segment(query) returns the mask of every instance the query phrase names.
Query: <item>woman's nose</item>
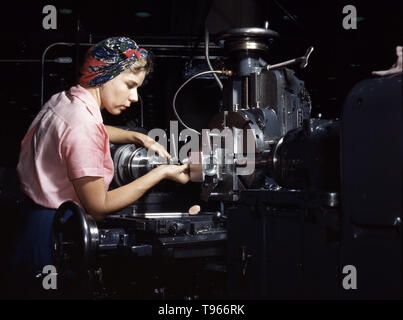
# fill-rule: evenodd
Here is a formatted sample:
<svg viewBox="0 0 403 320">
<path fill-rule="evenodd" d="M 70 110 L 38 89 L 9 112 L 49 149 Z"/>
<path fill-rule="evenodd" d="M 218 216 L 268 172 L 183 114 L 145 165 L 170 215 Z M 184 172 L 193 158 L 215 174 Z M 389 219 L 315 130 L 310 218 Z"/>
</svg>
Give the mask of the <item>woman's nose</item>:
<svg viewBox="0 0 403 320">
<path fill-rule="evenodd" d="M 135 89 L 132 89 L 130 93 L 129 100 L 131 102 L 136 102 L 138 101 L 138 97 L 137 88 L 133 88 Z"/>
</svg>

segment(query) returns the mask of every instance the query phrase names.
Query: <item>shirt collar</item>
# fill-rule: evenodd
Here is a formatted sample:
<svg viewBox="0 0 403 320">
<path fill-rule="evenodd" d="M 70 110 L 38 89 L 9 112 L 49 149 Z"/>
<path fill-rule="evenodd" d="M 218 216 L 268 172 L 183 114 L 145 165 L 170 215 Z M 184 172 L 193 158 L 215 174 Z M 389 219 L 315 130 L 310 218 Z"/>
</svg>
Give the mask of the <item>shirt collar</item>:
<svg viewBox="0 0 403 320">
<path fill-rule="evenodd" d="M 80 85 L 77 85 L 70 88 L 70 94 L 78 98 L 86 104 L 87 108 L 92 115 L 101 123 L 103 123 L 102 115 L 101 112 L 100 108 L 95 99 L 91 94 L 90 92 Z"/>
</svg>

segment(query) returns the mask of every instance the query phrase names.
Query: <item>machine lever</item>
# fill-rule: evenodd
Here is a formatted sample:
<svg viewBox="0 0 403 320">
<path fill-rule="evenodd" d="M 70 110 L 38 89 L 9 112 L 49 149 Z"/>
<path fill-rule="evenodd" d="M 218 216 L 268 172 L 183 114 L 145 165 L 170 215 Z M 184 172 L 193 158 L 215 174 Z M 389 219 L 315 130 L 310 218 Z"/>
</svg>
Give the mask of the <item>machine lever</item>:
<svg viewBox="0 0 403 320">
<path fill-rule="evenodd" d="M 287 66 L 295 64 L 298 64 L 301 69 L 305 68 L 308 64 L 308 60 L 314 48 L 312 46 L 308 48 L 304 56 L 289 60 L 276 64 L 271 65 L 267 65 L 266 68 L 268 70 L 272 70 L 281 68 Z"/>
</svg>

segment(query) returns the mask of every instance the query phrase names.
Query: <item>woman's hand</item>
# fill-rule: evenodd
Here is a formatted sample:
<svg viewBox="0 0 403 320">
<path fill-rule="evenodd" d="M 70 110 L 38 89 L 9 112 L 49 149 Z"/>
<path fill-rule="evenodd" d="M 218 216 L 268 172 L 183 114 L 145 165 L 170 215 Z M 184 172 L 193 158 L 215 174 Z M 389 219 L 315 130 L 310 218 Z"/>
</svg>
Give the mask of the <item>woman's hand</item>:
<svg viewBox="0 0 403 320">
<path fill-rule="evenodd" d="M 190 181 L 189 166 L 189 164 L 186 164 L 182 165 L 161 165 L 156 169 L 161 170 L 162 175 L 164 179 L 172 180 L 173 181 L 183 184 L 185 184 Z"/>
<path fill-rule="evenodd" d="M 164 147 L 151 138 L 146 135 L 142 133 L 128 130 L 125 130 L 111 126 L 105 125 L 105 129 L 107 130 L 110 142 L 119 144 L 130 143 L 137 143 L 143 145 L 146 149 L 152 150 L 160 156 L 165 157 L 170 161 L 171 157 Z"/>
<path fill-rule="evenodd" d="M 151 138 L 144 134 L 138 133 L 137 134 L 139 139 L 141 143 L 146 149 L 154 151 L 154 152 L 163 157 L 167 158 L 168 162 L 171 158 L 171 156 L 163 146 Z"/>
</svg>

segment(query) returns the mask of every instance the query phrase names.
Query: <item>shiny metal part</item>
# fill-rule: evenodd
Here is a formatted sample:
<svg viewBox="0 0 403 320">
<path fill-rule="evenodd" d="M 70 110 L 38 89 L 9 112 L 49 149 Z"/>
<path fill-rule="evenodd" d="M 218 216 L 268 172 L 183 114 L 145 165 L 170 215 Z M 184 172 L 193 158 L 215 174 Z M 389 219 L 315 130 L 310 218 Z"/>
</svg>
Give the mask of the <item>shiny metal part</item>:
<svg viewBox="0 0 403 320">
<path fill-rule="evenodd" d="M 231 51 L 240 50 L 260 50 L 265 51 L 269 49 L 269 47 L 267 44 L 259 42 L 253 41 L 241 41 L 237 42 L 232 42 L 229 48 Z"/>
<path fill-rule="evenodd" d="M 275 172 L 278 171 L 279 165 L 279 150 L 283 144 L 284 138 L 283 136 L 277 143 L 274 148 L 273 157 L 273 167 Z"/>
<path fill-rule="evenodd" d="M 133 144 L 126 144 L 128 145 L 123 145 L 117 148 L 113 155 L 114 165 L 114 181 L 118 186 L 122 186 L 131 182 L 147 173 L 156 167 L 160 165 L 168 163 L 165 158 L 154 154 L 148 154 L 148 150 L 143 147 L 138 147 Z M 176 164 L 177 158 L 172 158 L 169 162 L 171 164 Z"/>
<path fill-rule="evenodd" d="M 124 185 L 134 180 L 140 174 L 140 170 L 146 169 L 149 163 L 147 157 L 147 150 L 144 148 L 137 148 L 137 146 L 133 144 L 129 144 L 121 146 L 117 149 L 114 155 L 114 170 L 115 168 L 114 180 L 118 186 Z"/>
<path fill-rule="evenodd" d="M 278 33 L 270 29 L 266 28 L 233 28 L 220 33 L 215 36 L 219 39 L 224 41 L 226 49 L 231 52 L 242 50 L 255 51 L 267 51 L 271 42 L 275 39 L 279 37 Z"/>
<path fill-rule="evenodd" d="M 328 206 L 331 207 L 338 207 L 339 203 L 339 194 L 335 192 L 332 192 L 328 193 Z"/>
<path fill-rule="evenodd" d="M 299 67 L 303 69 L 304 68 L 308 65 L 308 60 L 310 56 L 314 49 L 312 46 L 308 48 L 304 56 L 289 60 L 276 64 L 271 65 L 267 65 L 266 68 L 268 70 L 272 70 L 286 67 L 291 65 L 298 64 Z"/>
<path fill-rule="evenodd" d="M 245 28 L 237 28 L 229 29 L 218 34 L 217 33 L 217 38 L 220 39 L 227 39 L 235 37 L 242 37 L 263 38 L 279 38 L 279 34 L 275 31 L 267 28 L 247 27 L 243 27 Z"/>
<path fill-rule="evenodd" d="M 200 152 L 191 152 L 189 159 L 190 175 L 190 180 L 193 182 L 203 182 L 204 180 L 203 172 L 202 167 L 202 153 Z"/>
<path fill-rule="evenodd" d="M 153 219 L 166 218 L 180 218 L 185 216 L 189 216 L 189 213 L 175 212 L 163 212 L 159 213 L 135 213 L 130 217 L 143 218 L 149 218 Z"/>
<path fill-rule="evenodd" d="M 204 154 L 203 152 L 191 152 L 190 161 L 190 177 L 191 181 L 196 182 L 201 182 L 205 181 L 206 176 L 210 177 L 214 177 L 217 179 L 221 179 L 221 167 L 223 163 L 223 158 L 222 149 L 215 149 L 212 153 L 208 154 Z"/>
</svg>

